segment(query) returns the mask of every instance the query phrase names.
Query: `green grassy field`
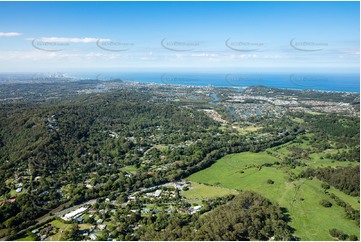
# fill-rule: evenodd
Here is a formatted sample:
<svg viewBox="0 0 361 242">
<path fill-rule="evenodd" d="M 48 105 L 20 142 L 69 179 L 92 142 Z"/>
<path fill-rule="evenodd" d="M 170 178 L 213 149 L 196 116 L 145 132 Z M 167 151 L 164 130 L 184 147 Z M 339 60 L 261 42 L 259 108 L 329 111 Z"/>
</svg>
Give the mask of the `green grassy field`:
<svg viewBox="0 0 361 242">
<path fill-rule="evenodd" d="M 239 133 L 239 134 L 243 134 L 252 133 L 262 128 L 262 127 L 257 126 L 253 126 L 243 127 L 233 126 L 233 128 L 237 129 Z"/>
<path fill-rule="evenodd" d="M 247 152 L 239 154 L 226 156 L 218 161 L 209 168 L 194 174 L 187 178 L 188 179 L 193 182 L 203 183 L 215 186 L 218 186 L 230 189 L 245 190 L 251 190 L 256 191 L 276 202 L 279 197 L 279 193 L 283 188 L 286 181 L 284 172 L 281 169 L 272 167 L 262 167 L 261 169 L 253 166 L 258 166 L 265 163 L 273 163 L 277 161 L 275 158 L 264 153 L 255 154 Z M 267 184 L 268 179 L 274 180 L 274 184 Z"/>
<path fill-rule="evenodd" d="M 134 166 L 127 166 L 120 169 L 123 171 L 124 171 L 132 173 L 136 173 L 137 172 L 137 168 Z"/>
<path fill-rule="evenodd" d="M 275 163 L 277 159 L 265 153 L 256 153 L 244 152 L 244 153 L 229 155 L 224 157 L 208 168 L 192 175 L 186 179 L 194 182 L 203 183 L 211 185 L 230 189 L 247 190 L 255 191 L 268 198 L 273 202 L 277 202 L 281 207 L 285 207 L 289 212 L 291 219 L 290 225 L 296 230 L 294 234 L 304 240 L 334 240 L 329 234 L 329 229 L 334 228 L 339 229 L 348 234 L 356 234 L 359 238 L 359 227 L 352 221 L 345 218 L 344 209 L 336 204 L 323 190 L 320 181 L 316 179 L 312 180 L 301 179 L 293 181 L 288 181 L 286 173 L 287 169 L 281 168 L 277 165 L 259 168 L 260 164 L 271 163 Z M 344 194 L 336 189 L 331 187 L 330 192 L 333 192 L 342 199 L 357 207 L 358 203 L 358 199 Z M 334 204 L 331 208 L 325 208 L 318 203 L 323 199 L 327 199 Z M 204 191 L 199 191 L 199 194 L 205 193 L 210 188 L 207 186 Z M 267 184 L 268 179 L 274 180 L 274 184 Z M 197 198 L 195 193 L 192 198 Z M 197 189 L 203 189 L 202 186 Z"/>
<path fill-rule="evenodd" d="M 359 210 L 360 208 L 360 202 L 359 204 L 360 199 L 359 197 L 355 197 L 348 195 L 333 187 L 331 187 L 328 191 L 329 193 L 333 193 L 334 194 L 342 200 L 348 203 L 349 204 L 355 209 Z"/>
<path fill-rule="evenodd" d="M 34 241 L 38 238 L 37 237 L 32 235 L 29 235 L 23 238 L 18 239 L 17 241 Z"/>
<path fill-rule="evenodd" d="M 305 163 L 310 167 L 314 168 L 321 167 L 326 167 L 331 166 L 329 167 L 347 166 L 351 166 L 355 165 L 355 162 L 345 161 L 334 161 L 330 159 L 326 158 L 320 158 L 324 156 L 324 153 L 312 153 L 314 154 L 310 154 L 310 156 L 311 160 Z"/>
<path fill-rule="evenodd" d="M 79 224 L 79 229 L 84 230 L 84 229 L 88 229 L 92 227 L 92 224 Z"/>
<path fill-rule="evenodd" d="M 237 190 L 218 187 L 201 184 L 194 182 L 193 182 L 189 190 L 180 192 L 184 199 L 185 198 L 192 201 L 197 200 L 207 199 L 217 197 L 225 196 L 231 194 L 238 194 Z"/>
<path fill-rule="evenodd" d="M 359 238 L 359 227 L 352 221 L 346 218 L 345 215 L 344 208 L 339 206 L 326 194 L 324 194 L 321 186 L 321 182 L 316 179 L 312 180 L 303 180 L 298 181 L 299 188 L 297 192 L 295 191 L 284 194 L 284 200 L 280 201 L 280 205 L 286 207 L 291 215 L 292 221 L 290 225 L 296 229 L 295 234 L 305 240 L 332 240 L 332 238 L 329 234 L 329 229 L 336 228 L 341 230 L 347 234 L 356 234 Z M 334 205 L 330 208 L 325 208 L 318 203 L 323 199 L 330 201 Z"/>
<path fill-rule="evenodd" d="M 51 225 L 57 228 L 64 230 L 71 228 L 71 224 L 66 224 L 59 220 L 54 220 L 50 222 Z"/>
</svg>

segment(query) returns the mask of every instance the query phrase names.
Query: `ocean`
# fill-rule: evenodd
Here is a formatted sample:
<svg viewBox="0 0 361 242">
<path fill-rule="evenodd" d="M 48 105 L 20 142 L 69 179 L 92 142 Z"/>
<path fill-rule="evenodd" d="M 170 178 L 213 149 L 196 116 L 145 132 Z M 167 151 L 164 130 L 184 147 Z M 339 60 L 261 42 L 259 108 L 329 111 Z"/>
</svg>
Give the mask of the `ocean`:
<svg viewBox="0 0 361 242">
<path fill-rule="evenodd" d="M 340 92 L 360 92 L 360 74 L 327 74 L 317 73 L 313 74 L 309 73 L 305 74 L 301 73 L 262 74 L 248 73 L 225 73 L 221 74 L 183 73 L 68 73 L 67 75 L 75 78 L 94 79 L 108 81 L 119 79 L 124 81 L 179 85 L 206 86 L 244 88 L 249 86 L 260 85 L 270 87 L 303 90 L 335 91 Z"/>
<path fill-rule="evenodd" d="M 226 87 L 231 87 L 241 89 L 251 86 L 261 86 L 302 90 L 311 90 L 341 92 L 355 92 L 360 93 L 360 74 L 337 74 L 309 73 L 305 74 L 299 73 L 279 73 L 281 74 L 259 73 L 179 73 L 153 72 L 133 73 L 129 72 L 125 73 L 105 72 L 104 73 L 98 72 L 75 72 L 71 73 L 25 73 L 21 74 L 7 73 L 0 73 L 0 84 L 35 82 L 50 82 L 64 79 L 64 77 L 75 80 L 85 79 L 86 80 L 93 80 L 108 81 L 121 80 L 127 82 L 139 82 L 178 85 L 203 86 Z"/>
</svg>

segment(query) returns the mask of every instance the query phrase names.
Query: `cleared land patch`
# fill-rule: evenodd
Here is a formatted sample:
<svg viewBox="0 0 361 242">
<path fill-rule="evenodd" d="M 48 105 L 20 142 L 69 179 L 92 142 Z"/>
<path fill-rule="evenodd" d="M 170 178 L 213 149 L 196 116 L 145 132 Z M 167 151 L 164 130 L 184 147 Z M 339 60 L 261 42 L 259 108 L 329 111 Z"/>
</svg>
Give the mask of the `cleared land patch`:
<svg viewBox="0 0 361 242">
<path fill-rule="evenodd" d="M 180 194 L 187 199 L 191 200 L 206 199 L 217 197 L 225 196 L 231 194 L 239 194 L 236 190 L 219 187 L 212 186 L 201 184 L 194 182 L 193 182 L 189 190 L 180 192 L 182 193 Z"/>
</svg>

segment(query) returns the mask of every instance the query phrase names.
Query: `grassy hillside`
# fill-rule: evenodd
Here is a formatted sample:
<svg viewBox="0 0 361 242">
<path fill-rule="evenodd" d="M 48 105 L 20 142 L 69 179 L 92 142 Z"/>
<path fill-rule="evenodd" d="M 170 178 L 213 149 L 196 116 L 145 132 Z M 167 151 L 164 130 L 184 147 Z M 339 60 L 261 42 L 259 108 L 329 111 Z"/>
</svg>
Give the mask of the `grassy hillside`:
<svg viewBox="0 0 361 242">
<path fill-rule="evenodd" d="M 303 179 L 296 179 L 292 181 L 289 177 L 289 169 L 280 165 L 274 157 L 265 153 L 255 153 L 245 152 L 243 153 L 225 156 L 210 167 L 194 174 L 187 178 L 191 181 L 229 189 L 248 190 L 255 191 L 268 198 L 273 202 L 277 202 L 281 207 L 285 207 L 289 212 L 291 219 L 290 225 L 296 230 L 294 234 L 304 240 L 330 240 L 334 239 L 329 235 L 329 229 L 336 228 L 341 230 L 347 234 L 356 234 L 359 238 L 359 228 L 355 222 L 345 218 L 344 208 L 337 205 L 324 190 L 321 186 L 322 182 L 314 178 L 313 180 Z M 349 196 L 334 188 L 330 188 L 330 192 L 334 193 L 349 203 L 355 208 L 357 208 L 358 198 Z M 329 208 L 324 207 L 319 203 L 323 199 L 330 201 L 334 205 Z M 273 185 L 267 182 L 269 179 L 273 181 Z M 265 166 L 265 164 L 274 164 L 271 166 Z M 210 189 L 206 187 L 203 189 Z"/>
</svg>

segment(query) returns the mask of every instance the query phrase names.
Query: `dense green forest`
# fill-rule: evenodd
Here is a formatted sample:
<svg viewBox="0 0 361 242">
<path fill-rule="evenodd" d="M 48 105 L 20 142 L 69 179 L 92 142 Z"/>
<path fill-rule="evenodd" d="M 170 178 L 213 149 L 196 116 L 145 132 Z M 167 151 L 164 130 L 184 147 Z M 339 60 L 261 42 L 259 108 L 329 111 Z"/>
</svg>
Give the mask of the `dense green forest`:
<svg viewBox="0 0 361 242">
<path fill-rule="evenodd" d="M 339 189 L 345 193 L 354 196 L 360 196 L 360 166 L 355 166 L 353 167 L 344 167 L 332 168 L 308 169 L 300 174 L 301 177 L 306 177 L 308 178 L 312 177 L 316 177 L 321 180 L 322 180 Z"/>
<path fill-rule="evenodd" d="M 96 198 L 100 205 L 93 205 L 95 209 L 116 209 L 115 215 L 101 214 L 100 218 L 112 221 L 117 227 L 108 230 L 112 237 L 124 240 L 285 240 L 297 239 L 292 235 L 294 231 L 288 224 L 289 218 L 286 210 L 253 192 L 238 191 L 239 195 L 207 200 L 202 200 L 202 211 L 190 215 L 188 209 L 194 204 L 183 199 L 178 191 L 167 191 L 173 198 L 163 198 L 155 202 L 151 199 L 138 196 L 130 203 L 129 198 L 140 191 L 160 185 L 170 182 L 179 181 L 214 164 L 218 160 L 228 154 L 244 152 L 266 152 L 277 158 L 278 162 L 255 166 L 259 171 L 264 167 L 271 167 L 287 171 L 287 181 L 291 182 L 299 178 L 316 178 L 351 196 L 359 196 L 359 120 L 355 117 L 330 114 L 317 115 L 301 112 L 288 112 L 276 118 L 264 116 L 251 117 L 244 121 L 235 120 L 226 107 L 219 105 L 213 108 L 230 123 L 225 125 L 213 119 L 202 110 L 213 107 L 208 102 L 183 99 L 172 101 L 163 93 L 151 92 L 147 89 L 138 88 L 137 90 L 125 89 L 110 92 L 85 95 L 73 95 L 63 98 L 45 101 L 0 102 L 0 229 L 7 229 L 7 235 L 14 235 L 38 223 L 38 218 L 61 205 L 64 209 Z M 335 194 L 330 194 L 331 201 L 325 201 L 331 205 L 335 203 L 344 208 L 346 217 L 359 223 L 359 211 Z M 312 165 L 315 153 L 322 160 L 351 164 L 350 167 L 321 167 Z M 354 96 L 321 94 L 319 98 L 353 102 Z M 298 95 L 302 98 L 313 98 L 316 94 L 273 89 L 277 94 Z M 148 215 L 140 214 L 143 204 L 154 203 L 159 207 Z M 79 239 L 78 227 L 74 226 L 62 239 Z M 175 203 L 182 212 L 166 212 L 158 208 L 170 205 Z M 105 198 L 116 202 L 117 206 L 104 203 Z M 259 87 L 252 91 L 264 93 L 267 89 Z M 257 127 L 251 132 L 241 131 L 249 127 Z M 96 224 L 95 220 L 87 218 L 88 224 Z M 225 90 L 220 96 L 226 96 L 229 90 Z M 274 181 L 270 179 L 268 185 L 274 185 Z M 138 224 L 135 232 L 133 224 Z M 163 87 L 162 91 L 170 92 Z M 99 237 L 104 240 L 109 238 Z"/>
</svg>

